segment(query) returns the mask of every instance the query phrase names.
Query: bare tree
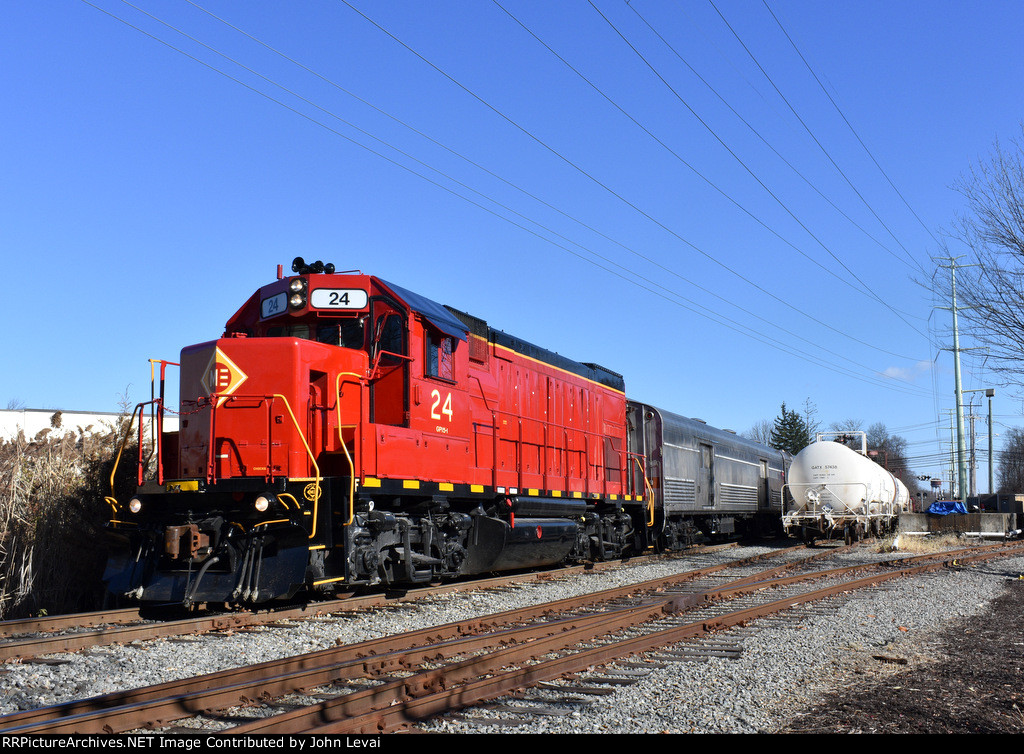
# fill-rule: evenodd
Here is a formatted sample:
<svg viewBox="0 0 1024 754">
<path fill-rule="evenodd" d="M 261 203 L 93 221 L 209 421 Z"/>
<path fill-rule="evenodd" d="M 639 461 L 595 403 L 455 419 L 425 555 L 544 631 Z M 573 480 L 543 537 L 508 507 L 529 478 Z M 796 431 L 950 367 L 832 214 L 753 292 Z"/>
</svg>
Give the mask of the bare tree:
<svg viewBox="0 0 1024 754">
<path fill-rule="evenodd" d="M 998 493 L 1015 494 L 1024 492 L 1024 429 L 1018 428 L 1010 428 L 1005 435 L 1004 447 L 1000 455 L 998 478 Z"/>
<path fill-rule="evenodd" d="M 967 255 L 958 254 L 959 248 L 948 247 L 944 250 L 955 267 L 959 319 L 962 331 L 985 349 L 987 366 L 1004 385 L 1024 388 L 1024 373 L 1021 369 L 1021 360 L 1024 356 L 1024 123 L 1021 136 L 1012 140 L 1006 149 L 997 141 L 988 160 L 981 161 L 955 183 L 954 187 L 967 201 L 967 210 L 955 222 L 946 235 L 966 248 Z M 947 271 L 943 298 L 949 297 L 952 266 Z"/>
<path fill-rule="evenodd" d="M 891 472 L 905 484 L 912 495 L 917 493 L 919 489 L 917 477 L 909 467 L 907 456 L 907 440 L 899 435 L 891 435 L 883 422 L 873 422 L 865 431 L 863 420 L 849 418 L 839 422 L 831 422 L 830 430 L 837 433 L 845 433 L 846 437 L 834 437 L 836 441 L 843 442 L 849 447 L 860 452 L 865 443 L 870 458 Z"/>
<path fill-rule="evenodd" d="M 774 422 L 764 419 L 757 422 L 749 429 L 742 433 L 742 436 L 760 443 L 767 445 L 771 437 Z"/>
<path fill-rule="evenodd" d="M 816 435 L 820 431 L 821 423 L 817 418 L 818 412 L 816 406 L 809 397 L 804 400 L 803 416 L 807 431 L 811 439 L 814 440 Z"/>
<path fill-rule="evenodd" d="M 829 427 L 831 432 L 836 433 L 848 433 L 852 436 L 845 440 L 845 444 L 856 450 L 860 450 L 862 446 L 861 439 L 859 433 L 864 431 L 863 426 L 863 421 L 859 419 L 848 418 L 842 421 L 837 421 L 830 423 Z M 838 441 L 844 441 L 840 438 L 832 438 Z"/>
</svg>

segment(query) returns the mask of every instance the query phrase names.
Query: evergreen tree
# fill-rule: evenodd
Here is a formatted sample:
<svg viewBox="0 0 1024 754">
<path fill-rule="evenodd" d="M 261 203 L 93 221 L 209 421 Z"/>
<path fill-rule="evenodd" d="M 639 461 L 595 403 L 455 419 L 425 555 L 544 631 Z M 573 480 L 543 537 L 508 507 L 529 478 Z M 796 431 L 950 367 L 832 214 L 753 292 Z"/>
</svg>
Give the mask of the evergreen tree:
<svg viewBox="0 0 1024 754">
<path fill-rule="evenodd" d="M 788 410 L 784 401 L 781 406 L 781 414 L 776 418 L 771 434 L 769 445 L 774 448 L 785 451 L 794 455 L 811 443 L 811 437 L 806 422 L 797 412 Z"/>
</svg>

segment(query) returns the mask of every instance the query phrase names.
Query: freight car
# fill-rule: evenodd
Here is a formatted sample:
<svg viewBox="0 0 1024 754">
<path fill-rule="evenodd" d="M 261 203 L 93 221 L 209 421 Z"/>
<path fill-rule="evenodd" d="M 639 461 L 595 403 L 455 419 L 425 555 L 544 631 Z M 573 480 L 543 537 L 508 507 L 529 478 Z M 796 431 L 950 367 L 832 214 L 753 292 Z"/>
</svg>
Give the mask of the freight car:
<svg viewBox="0 0 1024 754">
<path fill-rule="evenodd" d="M 391 585 L 411 585 L 507 570 L 608 559 L 687 546 L 697 538 L 737 534 L 779 517 L 786 458 L 777 451 L 626 398 L 623 376 L 596 364 L 576 362 L 488 326 L 487 322 L 370 275 L 336 272 L 332 266 L 295 259 L 290 275 L 261 288 L 228 320 L 222 338 L 183 349 L 179 363 L 160 362 L 160 394 L 136 409 L 151 412 L 159 429 L 153 464 L 146 465 L 140 440 L 138 492 L 125 504 L 111 495 L 110 555 L 104 580 L 110 593 L 147 603 L 249 605 L 292 597 L 301 591 L 324 594 Z M 163 432 L 165 371 L 170 365 L 180 367 L 179 430 Z"/>
<path fill-rule="evenodd" d="M 817 441 L 806 447 L 793 457 L 784 491 L 787 500 L 782 524 L 788 535 L 800 537 L 809 542 L 817 538 L 832 538 L 842 535 L 847 543 L 869 536 L 882 536 L 896 529 L 900 513 L 907 511 L 909 504 L 909 491 L 902 481 L 868 457 L 865 433 L 861 432 L 861 449 L 859 453 L 843 443 L 817 436 Z"/>
</svg>

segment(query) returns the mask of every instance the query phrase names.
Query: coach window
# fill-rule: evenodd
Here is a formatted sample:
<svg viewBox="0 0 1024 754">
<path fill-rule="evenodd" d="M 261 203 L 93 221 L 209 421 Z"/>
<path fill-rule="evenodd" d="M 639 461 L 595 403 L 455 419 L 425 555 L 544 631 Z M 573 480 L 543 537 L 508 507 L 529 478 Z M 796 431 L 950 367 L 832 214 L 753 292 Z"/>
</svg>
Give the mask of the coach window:
<svg viewBox="0 0 1024 754">
<path fill-rule="evenodd" d="M 454 371 L 453 342 L 452 337 L 439 335 L 434 333 L 427 333 L 426 344 L 425 375 L 451 381 L 455 379 Z"/>
</svg>

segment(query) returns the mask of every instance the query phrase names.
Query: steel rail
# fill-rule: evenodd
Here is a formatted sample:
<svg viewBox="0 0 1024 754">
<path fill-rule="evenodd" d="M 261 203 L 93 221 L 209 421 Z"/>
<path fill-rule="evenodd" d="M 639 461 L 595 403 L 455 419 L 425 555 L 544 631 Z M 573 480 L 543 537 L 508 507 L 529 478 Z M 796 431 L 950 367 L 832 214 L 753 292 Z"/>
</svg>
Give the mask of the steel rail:
<svg viewBox="0 0 1024 754">
<path fill-rule="evenodd" d="M 510 664 L 527 662 L 547 653 L 561 651 L 584 642 L 589 642 L 613 632 L 641 625 L 666 616 L 666 608 L 673 600 L 664 598 L 653 603 L 592 616 L 572 628 L 521 644 L 517 643 L 476 657 L 424 671 L 375 687 L 346 694 L 336 699 L 243 724 L 219 733 L 241 734 L 302 733 L 334 720 L 356 719 L 365 714 L 375 714 L 379 709 L 404 704 L 407 699 L 440 692 L 461 696 L 462 684 L 499 671 Z"/>
<path fill-rule="evenodd" d="M 541 578 L 538 573 L 527 576 L 501 577 L 471 583 L 465 582 L 405 591 L 364 595 L 350 595 L 339 599 L 308 603 L 295 607 L 256 611 L 244 611 L 210 614 L 175 620 L 149 621 L 131 625 L 118 625 L 87 629 L 59 635 L 27 638 L 0 642 L 0 662 L 15 659 L 25 659 L 53 653 L 71 652 L 91 647 L 141 640 L 263 625 L 279 621 L 331 614 L 422 599 L 427 596 L 456 591 L 484 589 L 490 586 L 508 584 L 510 578 L 520 580 Z M 137 608 L 120 611 L 81 613 L 62 617 L 56 616 L 48 621 L 40 618 L 0 622 L 0 636 L 7 625 L 7 635 L 26 632 L 63 630 L 97 623 L 121 623 L 131 619 L 144 620 Z M 115 620 L 123 614 L 124 620 Z"/>
<path fill-rule="evenodd" d="M 173 636 L 264 625 L 275 622 L 330 614 L 417 600 L 440 594 L 478 590 L 515 583 L 535 581 L 611 568 L 623 565 L 618 561 L 608 561 L 588 566 L 572 566 L 567 569 L 500 576 L 487 579 L 457 582 L 420 588 L 363 595 L 348 595 L 339 599 L 306 603 L 300 606 L 268 610 L 219 613 L 176 620 L 109 626 L 44 637 L 35 637 L 0 642 L 0 662 L 17 659 L 25 659 L 47 654 L 72 652 L 91 647 Z M 17 633 L 24 626 L 26 630 L 59 630 L 80 625 L 124 612 L 77 613 L 63 618 L 55 616 L 53 626 L 48 629 L 44 623 L 33 629 L 33 619 L 0 623 L 0 629 L 6 623 L 11 625 L 10 633 Z M 800 547 L 777 550 L 754 557 L 760 559 L 786 554 Z M 140 618 L 137 610 L 126 614 Z"/>
<path fill-rule="evenodd" d="M 331 648 L 307 654 L 160 684 L 12 714 L 0 718 L 0 731 L 47 732 L 47 722 L 61 718 L 73 720 L 81 728 L 69 728 L 75 732 L 121 731 L 148 724 L 153 720 L 127 714 L 126 707 L 173 697 L 178 700 L 159 715 L 166 720 L 188 716 L 201 709 L 214 709 L 226 700 L 219 694 L 221 687 L 232 686 L 236 695 L 227 697 L 226 707 L 263 694 L 259 686 L 269 677 L 290 676 L 295 685 L 280 692 L 285 693 L 310 684 L 299 673 L 305 670 L 314 672 L 319 666 L 361 661 L 368 676 L 403 666 L 402 662 L 387 653 L 487 631 L 621 598 L 630 595 L 692 580 L 729 567 L 741 567 L 805 548 L 795 547 L 760 554 L 671 576 L 572 597 L 554 602 L 512 610 L 399 635 Z M 816 559 L 830 554 L 824 551 L 811 558 Z"/>
<path fill-rule="evenodd" d="M 228 613 L 166 621 L 142 623 L 90 629 L 63 634 L 10 641 L 0 642 L 0 661 L 29 658 L 52 653 L 70 652 L 90 647 L 211 631 L 232 629 L 324 614 L 319 603 L 306 606 L 262 613 Z"/>
<path fill-rule="evenodd" d="M 433 585 L 425 588 L 404 589 L 387 589 L 375 594 L 358 595 L 350 593 L 332 599 L 309 603 L 305 608 L 320 607 L 328 612 L 379 606 L 383 604 L 420 599 L 426 594 L 438 594 L 450 592 L 482 589 L 511 582 L 524 582 L 549 579 L 567 575 L 604 570 L 628 563 L 635 563 L 651 557 L 658 558 L 688 557 L 698 554 L 737 547 L 736 542 L 723 545 L 701 547 L 674 554 L 642 555 L 625 560 L 604 561 L 552 570 Z M 0 638 L 30 633 L 54 631 L 110 624 L 119 624 L 146 619 L 136 607 L 0 620 Z M 794 547 L 774 552 L 782 553 L 801 548 Z M 264 615 L 270 611 L 253 611 Z M 247 611 L 237 611 L 243 615 Z"/>
<path fill-rule="evenodd" d="M 585 649 L 579 652 L 511 671 L 499 672 L 454 688 L 431 688 L 426 682 L 422 687 L 432 692 L 401 701 L 393 700 L 386 707 L 351 716 L 336 717 L 337 704 L 324 702 L 302 716 L 309 724 L 319 717 L 320 723 L 293 730 L 290 726 L 298 716 L 291 712 L 260 722 L 259 732 L 300 732 L 310 734 L 375 734 L 399 729 L 439 714 L 479 704 L 511 692 L 623 658 L 652 651 L 715 631 L 738 626 L 794 607 L 849 591 L 876 585 L 883 582 L 948 567 L 957 560 L 967 562 L 1007 556 L 1016 553 L 1004 551 L 979 554 L 915 566 L 895 571 L 875 573 L 853 581 L 830 586 L 722 615 L 712 619 L 693 622 L 611 644 Z M 231 734 L 258 730 L 251 723 L 228 730 Z M 271 722 L 280 718 L 288 720 L 280 731 Z M 501 658 L 494 657 L 495 665 Z"/>
<path fill-rule="evenodd" d="M 416 633 L 317 652 L 280 662 L 272 662 L 149 687 L 138 692 L 125 692 L 0 718 L 0 726 L 7 732 L 99 732 L 122 731 L 189 716 L 211 709 L 222 709 L 253 698 L 278 695 L 331 682 L 341 678 L 372 677 L 381 673 L 422 665 L 424 656 L 436 659 L 458 650 L 456 640 L 443 652 L 435 648 L 422 655 L 395 652 L 397 639 L 411 645 L 425 638 L 438 643 L 443 635 L 454 636 L 551 613 L 557 609 L 573 609 L 584 604 L 604 601 L 665 584 L 664 580 L 657 579 L 545 605 L 541 605 L 441 627 L 426 629 Z M 698 596 L 668 597 L 656 603 L 674 610 L 684 606 L 692 607 L 712 600 L 715 592 L 725 592 L 744 578 Z M 720 570 L 720 565 L 678 575 L 673 581 L 684 581 L 704 573 Z M 732 563 L 735 567 L 773 555 L 768 553 Z M 461 646 L 465 652 L 475 644 L 465 640 Z M 331 667 L 346 663 L 346 670 L 331 671 Z M 512 634 L 508 632 L 497 641 L 511 641 Z M 142 699 L 156 699 L 160 701 L 145 703 Z M 811 560 L 830 553 L 818 553 Z M 531 651 L 540 646 L 532 642 Z M 766 588 L 763 582 L 756 589 Z M 801 578 L 813 578 L 812 573 Z M 202 691 L 188 690 L 202 687 Z"/>
<path fill-rule="evenodd" d="M 853 572 L 870 568 L 897 567 L 907 564 L 928 562 L 937 558 L 945 558 L 952 554 L 963 557 L 976 553 L 1013 551 L 1024 548 L 1024 543 L 1018 542 L 978 545 L 956 550 L 896 558 L 835 568 L 830 570 L 836 575 L 846 572 Z M 780 574 L 811 561 L 817 558 L 808 558 L 790 562 L 730 583 L 736 587 L 749 584 L 753 585 L 776 581 Z M 837 553 L 855 548 L 857 545 L 847 545 L 832 551 Z M 821 572 L 823 576 L 827 573 Z"/>
<path fill-rule="evenodd" d="M 117 610 L 97 611 L 60 615 L 33 617 L 0 621 L 0 637 L 6 637 L 35 632 L 46 632 L 79 627 L 83 625 L 114 624 L 140 620 L 139 608 L 126 608 Z"/>
<path fill-rule="evenodd" d="M 651 611 L 661 610 L 659 602 L 656 607 L 630 607 L 604 613 L 571 617 L 479 635 L 447 640 L 399 651 L 393 651 L 335 662 L 318 662 L 313 666 L 282 672 L 269 677 L 254 675 L 252 667 L 244 669 L 240 682 L 176 695 L 158 694 L 155 698 L 143 700 L 136 696 L 124 695 L 126 703 L 112 707 L 63 715 L 3 728 L 3 735 L 105 733 L 155 727 L 180 718 L 248 703 L 257 698 L 275 698 L 303 688 L 329 685 L 337 681 L 370 678 L 386 673 L 404 672 L 413 673 L 415 668 L 470 653 L 492 651 L 495 647 L 530 643 L 557 635 L 578 635 L 580 631 L 600 634 L 624 625 L 635 625 L 652 619 Z M 365 692 L 379 700 L 379 687 L 352 694 L 355 699 Z M 188 679 L 194 688 L 197 679 Z"/>
</svg>

